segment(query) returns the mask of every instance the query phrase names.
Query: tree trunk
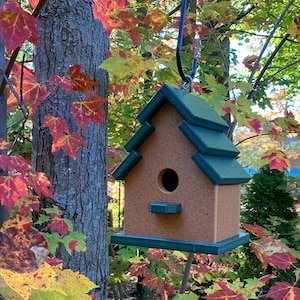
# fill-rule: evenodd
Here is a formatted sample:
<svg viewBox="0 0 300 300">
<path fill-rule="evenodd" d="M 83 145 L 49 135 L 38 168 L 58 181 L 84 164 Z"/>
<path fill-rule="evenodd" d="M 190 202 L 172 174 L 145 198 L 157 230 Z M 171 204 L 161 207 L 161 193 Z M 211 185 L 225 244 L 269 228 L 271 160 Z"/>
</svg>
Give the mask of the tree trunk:
<svg viewBox="0 0 300 300">
<path fill-rule="evenodd" d="M 7 125 L 6 121 L 7 115 L 7 110 L 6 101 L 7 99 L 5 91 L 0 96 L 0 138 L 5 139 L 6 141 L 7 135 Z M 5 63 L 4 46 L 4 42 L 0 34 L 0 71 L 1 69 L 0 78 L 0 86 L 2 83 L 3 77 L 2 73 L 3 74 L 5 70 Z M 0 227 L 4 221 L 8 218 L 8 214 L 6 209 L 5 207 L 0 205 Z M 0 176 L 2 176 L 6 174 L 5 170 L 0 169 Z M 0 6 L 4 5 L 5 0 L 0 0 Z M 5 153 L 4 149 L 3 151 L 0 150 L 0 154 Z"/>
<path fill-rule="evenodd" d="M 87 253 L 74 253 L 71 257 L 63 249 L 59 249 L 59 254 L 64 262 L 64 266 L 83 273 L 99 286 L 96 292 L 97 299 L 107 299 L 108 253 L 106 230 L 107 218 L 107 121 L 103 122 L 98 125 L 90 124 L 85 132 L 80 130 L 70 113 L 70 104 L 79 98 L 71 90 L 67 95 L 60 87 L 56 93 L 47 99 L 39 108 L 33 116 L 33 146 L 32 161 L 34 170 L 45 172 L 52 184 L 52 190 L 56 198 L 56 204 L 64 211 L 64 216 L 73 221 L 75 231 L 79 231 L 87 236 Z M 39 82 L 44 83 L 53 75 L 66 75 L 69 66 L 73 64 L 81 64 L 83 72 L 99 83 L 97 90 L 97 95 L 106 96 L 107 84 L 107 74 L 98 67 L 105 57 L 105 53 L 108 49 L 108 37 L 101 23 L 93 18 L 92 10 L 88 1 L 76 0 L 52 0 L 47 2 L 39 16 L 39 46 L 36 50 L 34 62 L 36 77 Z M 70 131 L 81 133 L 87 146 L 79 149 L 76 161 L 65 155 L 61 150 L 52 155 L 51 150 L 51 137 L 48 129 L 39 127 L 47 113 L 65 118 L 69 126 Z M 49 200 L 45 199 L 44 205 L 48 205 Z"/>
</svg>

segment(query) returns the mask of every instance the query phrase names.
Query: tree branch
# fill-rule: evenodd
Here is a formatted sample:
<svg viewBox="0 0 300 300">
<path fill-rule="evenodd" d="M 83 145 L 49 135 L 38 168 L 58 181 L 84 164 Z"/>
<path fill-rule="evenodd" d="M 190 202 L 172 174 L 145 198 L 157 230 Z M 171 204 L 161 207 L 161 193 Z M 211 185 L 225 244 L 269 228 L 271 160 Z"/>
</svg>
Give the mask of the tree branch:
<svg viewBox="0 0 300 300">
<path fill-rule="evenodd" d="M 273 37 L 274 34 L 282 20 L 290 7 L 294 2 L 294 0 L 290 0 L 281 14 L 278 19 L 272 30 L 265 43 L 258 58 L 255 63 L 251 73 L 249 77 L 248 82 L 252 82 L 254 75 L 259 65 L 261 59 L 269 43 Z"/>
<path fill-rule="evenodd" d="M 254 89 L 258 86 L 261 79 L 276 55 L 286 41 L 290 34 L 286 34 L 285 36 L 277 46 L 271 55 L 268 59 L 266 63 L 258 76 L 253 86 L 253 90 L 251 91 L 247 97 L 248 99 L 252 99 L 257 92 L 257 91 L 259 91 Z"/>
</svg>

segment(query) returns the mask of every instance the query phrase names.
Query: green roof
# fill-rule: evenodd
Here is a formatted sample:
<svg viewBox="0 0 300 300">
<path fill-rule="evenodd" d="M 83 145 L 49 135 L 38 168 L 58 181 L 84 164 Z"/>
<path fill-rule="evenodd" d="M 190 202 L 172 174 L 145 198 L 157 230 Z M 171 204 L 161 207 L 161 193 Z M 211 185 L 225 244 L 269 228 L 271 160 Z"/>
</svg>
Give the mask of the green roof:
<svg viewBox="0 0 300 300">
<path fill-rule="evenodd" d="M 246 182 L 251 178 L 241 165 L 237 162 L 236 158 L 239 152 L 228 137 L 223 133 L 229 128 L 226 123 L 205 100 L 180 89 L 164 84 L 161 88 L 152 98 L 136 118 L 143 124 L 137 132 L 128 142 L 124 147 L 129 153 L 128 157 L 122 162 L 112 175 L 117 180 L 124 180 L 126 176 L 143 157 L 137 150 L 151 134 L 155 129 L 151 120 L 162 107 L 168 102 L 172 105 L 175 110 L 182 116 L 183 120 L 178 126 L 182 132 L 195 147 L 197 150 L 191 157 L 214 184 L 237 184 Z"/>
</svg>

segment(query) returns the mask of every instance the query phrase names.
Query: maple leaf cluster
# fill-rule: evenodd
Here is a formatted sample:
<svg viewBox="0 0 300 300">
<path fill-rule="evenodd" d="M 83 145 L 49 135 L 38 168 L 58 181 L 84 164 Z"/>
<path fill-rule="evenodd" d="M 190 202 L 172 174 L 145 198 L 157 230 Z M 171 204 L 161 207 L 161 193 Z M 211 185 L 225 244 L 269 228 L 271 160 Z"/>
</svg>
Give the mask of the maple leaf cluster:
<svg viewBox="0 0 300 300">
<path fill-rule="evenodd" d="M 51 184 L 43 172 L 32 172 L 31 166 L 21 155 L 10 156 L 4 153 L 0 155 L 0 168 L 7 171 L 8 176 L 0 176 L 0 185 L 1 205 L 4 205 L 10 213 L 17 203 L 20 203 L 20 212 L 27 212 L 31 209 L 38 211 L 38 207 L 35 206 L 36 200 L 35 194 L 41 196 L 42 194 L 52 199 L 55 197 L 49 189 Z M 1 151 L 6 149 L 11 146 L 2 139 L 0 139 Z M 25 199 L 32 199 L 32 204 L 27 205 L 23 200 Z"/>
</svg>

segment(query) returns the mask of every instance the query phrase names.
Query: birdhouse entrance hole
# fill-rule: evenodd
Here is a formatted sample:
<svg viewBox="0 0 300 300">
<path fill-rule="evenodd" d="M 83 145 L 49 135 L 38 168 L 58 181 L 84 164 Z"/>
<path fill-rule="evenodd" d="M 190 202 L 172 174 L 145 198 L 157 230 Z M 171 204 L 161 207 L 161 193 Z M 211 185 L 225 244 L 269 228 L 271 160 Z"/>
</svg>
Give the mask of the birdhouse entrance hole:
<svg viewBox="0 0 300 300">
<path fill-rule="evenodd" d="M 179 181 L 177 173 L 172 169 L 163 169 L 159 174 L 158 179 L 159 185 L 162 190 L 166 192 L 172 192 L 177 188 Z"/>
</svg>

